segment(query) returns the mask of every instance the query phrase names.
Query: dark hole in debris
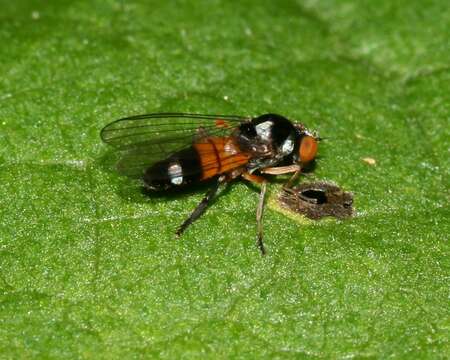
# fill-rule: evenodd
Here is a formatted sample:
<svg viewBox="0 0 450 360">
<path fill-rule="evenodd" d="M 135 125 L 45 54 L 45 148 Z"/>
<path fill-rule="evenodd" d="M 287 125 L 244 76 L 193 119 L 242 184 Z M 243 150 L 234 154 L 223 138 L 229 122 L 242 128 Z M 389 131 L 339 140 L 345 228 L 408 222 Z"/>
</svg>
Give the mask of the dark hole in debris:
<svg viewBox="0 0 450 360">
<path fill-rule="evenodd" d="M 323 204 L 327 202 L 327 197 L 325 191 L 322 190 L 310 189 L 301 192 L 301 195 L 307 198 L 314 200 L 314 203 L 319 204 Z"/>
<path fill-rule="evenodd" d="M 281 206 L 290 210 L 296 213 L 302 214 L 311 219 L 318 219 L 329 216 L 337 218 L 344 218 L 352 216 L 353 212 L 353 193 L 345 191 L 336 184 L 329 182 L 312 182 L 308 183 L 302 183 L 295 187 L 283 189 L 278 199 Z"/>
</svg>

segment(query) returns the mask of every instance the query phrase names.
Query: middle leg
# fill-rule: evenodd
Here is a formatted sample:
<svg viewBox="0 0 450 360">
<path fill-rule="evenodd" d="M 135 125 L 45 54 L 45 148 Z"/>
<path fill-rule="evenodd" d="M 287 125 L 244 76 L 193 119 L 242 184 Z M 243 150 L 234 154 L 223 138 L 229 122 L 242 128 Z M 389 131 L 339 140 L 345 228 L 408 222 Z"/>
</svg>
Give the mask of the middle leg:
<svg viewBox="0 0 450 360">
<path fill-rule="evenodd" d="M 257 244 L 260 250 L 262 255 L 266 255 L 266 252 L 263 240 L 263 222 L 262 224 L 264 205 L 265 196 L 267 185 L 267 180 L 263 177 L 248 173 L 241 174 L 247 180 L 251 182 L 257 183 L 261 185 L 259 200 L 256 213 L 257 227 Z"/>
</svg>

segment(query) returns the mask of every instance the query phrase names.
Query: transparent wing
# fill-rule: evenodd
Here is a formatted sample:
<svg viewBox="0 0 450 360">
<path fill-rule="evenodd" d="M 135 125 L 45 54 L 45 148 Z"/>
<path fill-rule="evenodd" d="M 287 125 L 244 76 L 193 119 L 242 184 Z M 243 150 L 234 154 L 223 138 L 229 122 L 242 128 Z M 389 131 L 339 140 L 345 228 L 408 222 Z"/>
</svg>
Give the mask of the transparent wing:
<svg viewBox="0 0 450 360">
<path fill-rule="evenodd" d="M 209 115 L 178 113 L 156 113 L 129 117 L 117 120 L 105 126 L 101 132 L 101 139 L 122 153 L 118 165 L 119 172 L 130 177 L 140 177 L 144 170 L 156 162 L 164 159 L 176 152 L 190 146 L 194 142 L 202 142 L 207 136 L 227 136 L 241 123 L 250 119 L 242 116 L 224 115 Z"/>
</svg>

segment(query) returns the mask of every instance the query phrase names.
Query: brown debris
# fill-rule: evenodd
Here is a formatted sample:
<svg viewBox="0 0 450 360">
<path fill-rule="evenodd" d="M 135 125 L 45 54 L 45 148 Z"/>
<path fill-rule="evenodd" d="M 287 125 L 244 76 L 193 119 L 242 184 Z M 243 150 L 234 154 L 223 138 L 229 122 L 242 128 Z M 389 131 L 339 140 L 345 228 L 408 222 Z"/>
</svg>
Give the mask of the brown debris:
<svg viewBox="0 0 450 360">
<path fill-rule="evenodd" d="M 345 191 L 335 184 L 330 182 L 311 182 L 304 183 L 292 188 L 284 188 L 278 198 L 279 202 L 282 207 L 303 215 L 311 219 L 318 219 L 329 216 L 341 219 L 352 216 L 353 212 L 353 193 Z"/>
</svg>

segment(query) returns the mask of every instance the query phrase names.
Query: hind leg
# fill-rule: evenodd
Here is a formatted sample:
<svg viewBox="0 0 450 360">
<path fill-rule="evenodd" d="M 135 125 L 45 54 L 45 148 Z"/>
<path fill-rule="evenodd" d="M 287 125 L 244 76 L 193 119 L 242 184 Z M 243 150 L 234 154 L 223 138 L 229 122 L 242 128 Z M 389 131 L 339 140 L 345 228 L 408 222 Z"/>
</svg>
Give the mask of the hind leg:
<svg viewBox="0 0 450 360">
<path fill-rule="evenodd" d="M 186 229 L 190 225 L 200 217 L 204 212 L 216 194 L 221 184 L 225 182 L 225 177 L 221 175 L 217 180 L 213 187 L 209 190 L 201 201 L 190 215 L 182 224 L 176 231 L 176 235 L 180 236 Z"/>
</svg>

